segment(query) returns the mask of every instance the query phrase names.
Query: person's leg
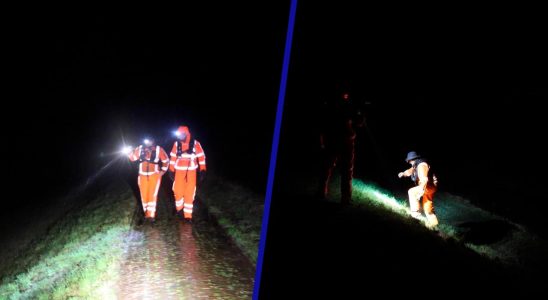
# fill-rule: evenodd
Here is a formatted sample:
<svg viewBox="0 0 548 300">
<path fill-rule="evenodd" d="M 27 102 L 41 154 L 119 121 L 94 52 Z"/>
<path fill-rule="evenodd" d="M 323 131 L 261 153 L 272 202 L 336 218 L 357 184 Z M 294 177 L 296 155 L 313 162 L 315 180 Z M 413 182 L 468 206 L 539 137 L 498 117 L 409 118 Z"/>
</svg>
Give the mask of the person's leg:
<svg viewBox="0 0 548 300">
<path fill-rule="evenodd" d="M 427 186 L 427 188 L 424 194 L 423 199 L 423 206 L 427 221 L 427 225 L 430 227 L 434 227 L 438 225 L 438 221 L 437 217 L 434 212 L 433 199 L 436 189 L 432 187 Z"/>
<path fill-rule="evenodd" d="M 352 194 L 352 184 L 354 161 L 354 139 L 350 140 L 347 140 L 343 146 L 340 153 L 340 161 L 339 165 L 341 174 L 341 204 L 348 204 L 351 202 Z"/>
<path fill-rule="evenodd" d="M 194 169 L 193 171 L 188 171 L 187 178 L 187 180 L 184 192 L 184 206 L 183 210 L 185 219 L 192 219 L 192 215 L 193 211 L 194 201 L 196 190 L 196 179 L 197 173 Z"/>
<path fill-rule="evenodd" d="M 411 214 L 412 217 L 416 218 L 420 218 L 421 214 L 420 213 L 420 201 L 423 193 L 422 189 L 418 186 L 411 188 L 408 190 L 409 202 Z"/>
<path fill-rule="evenodd" d="M 329 188 L 329 182 L 334 168 L 337 160 L 335 153 L 331 147 L 327 147 L 329 148 L 324 149 L 321 157 L 321 162 L 319 178 L 319 183 L 318 198 L 326 199 L 328 194 Z"/>
<path fill-rule="evenodd" d="M 149 185 L 150 187 L 148 191 L 149 195 L 148 196 L 148 201 L 147 212 L 149 212 L 149 218 L 155 219 L 156 215 L 157 201 L 158 193 L 161 183 L 161 177 L 159 174 L 149 175 Z"/>
<path fill-rule="evenodd" d="M 140 192 L 141 204 L 143 212 L 143 216 L 146 218 L 147 217 L 146 213 L 147 209 L 147 200 L 146 202 L 147 197 L 146 193 L 147 191 L 146 180 L 145 176 L 139 175 L 138 178 L 138 184 Z"/>
<path fill-rule="evenodd" d="M 186 171 L 181 171 L 177 170 L 175 173 L 172 190 L 173 190 L 175 202 L 176 210 L 178 214 L 182 212 L 184 205 L 184 193 L 186 186 L 186 182 L 185 175 Z"/>
<path fill-rule="evenodd" d="M 141 191 L 142 200 L 143 208 L 145 215 L 145 219 L 153 219 L 155 215 L 155 204 L 153 200 L 154 191 L 156 180 L 154 175 L 142 175 L 139 179 L 139 184 Z"/>
</svg>

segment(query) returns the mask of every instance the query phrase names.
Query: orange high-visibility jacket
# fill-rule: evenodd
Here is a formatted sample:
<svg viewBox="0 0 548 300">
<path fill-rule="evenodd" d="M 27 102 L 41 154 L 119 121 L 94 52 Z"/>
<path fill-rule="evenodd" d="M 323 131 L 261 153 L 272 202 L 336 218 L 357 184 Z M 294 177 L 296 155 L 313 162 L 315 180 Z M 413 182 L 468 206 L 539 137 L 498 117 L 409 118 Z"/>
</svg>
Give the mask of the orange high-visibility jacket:
<svg viewBox="0 0 548 300">
<path fill-rule="evenodd" d="M 191 145 L 191 136 L 189 131 L 186 125 L 183 129 L 186 133 L 187 138 L 183 141 L 175 141 L 172 148 L 170 155 L 170 166 L 169 164 L 170 171 L 174 171 L 178 170 L 183 171 L 190 171 L 199 169 L 201 171 L 205 171 L 206 167 L 205 154 L 201 145 L 198 140 L 194 140 L 194 144 L 192 149 L 189 149 Z M 177 150 L 180 142 L 182 152 L 179 157 L 177 154 Z"/>
<path fill-rule="evenodd" d="M 149 147 L 141 145 L 128 154 L 130 161 L 135 161 L 140 159 L 142 151 L 145 159 L 140 163 L 139 168 L 139 175 L 150 175 L 162 172 L 166 172 L 168 168 L 168 163 L 169 159 L 166 152 L 162 147 L 158 146 Z M 154 159 L 150 161 L 153 156 L 153 152 L 155 152 Z M 161 161 L 161 170 L 159 165 Z"/>
</svg>

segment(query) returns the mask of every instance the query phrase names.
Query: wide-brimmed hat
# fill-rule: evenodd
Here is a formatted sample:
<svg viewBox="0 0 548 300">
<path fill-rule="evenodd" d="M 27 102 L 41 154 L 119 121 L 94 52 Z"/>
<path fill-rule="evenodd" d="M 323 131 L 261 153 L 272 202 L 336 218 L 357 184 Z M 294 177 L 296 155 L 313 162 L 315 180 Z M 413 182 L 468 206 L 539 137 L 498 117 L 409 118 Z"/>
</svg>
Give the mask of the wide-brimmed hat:
<svg viewBox="0 0 548 300">
<path fill-rule="evenodd" d="M 420 154 L 419 156 L 415 151 L 412 151 L 407 154 L 407 159 L 406 157 L 405 161 L 408 162 L 415 159 L 420 158 Z"/>
</svg>

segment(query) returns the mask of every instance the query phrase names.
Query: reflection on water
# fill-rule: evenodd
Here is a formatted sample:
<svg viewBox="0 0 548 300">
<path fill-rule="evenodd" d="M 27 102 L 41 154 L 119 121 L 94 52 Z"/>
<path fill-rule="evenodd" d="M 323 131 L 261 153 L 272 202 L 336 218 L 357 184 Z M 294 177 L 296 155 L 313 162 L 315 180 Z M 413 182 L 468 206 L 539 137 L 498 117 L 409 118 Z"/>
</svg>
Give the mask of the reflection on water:
<svg viewBox="0 0 548 300">
<path fill-rule="evenodd" d="M 221 236 L 216 228 L 204 220 L 196 222 L 190 226 L 174 219 L 170 220 L 161 220 L 153 226 L 146 225 L 132 231 L 128 239 L 128 248 L 125 261 L 122 266 L 118 294 L 120 299 L 252 299 L 254 269 L 244 256 Z"/>
</svg>

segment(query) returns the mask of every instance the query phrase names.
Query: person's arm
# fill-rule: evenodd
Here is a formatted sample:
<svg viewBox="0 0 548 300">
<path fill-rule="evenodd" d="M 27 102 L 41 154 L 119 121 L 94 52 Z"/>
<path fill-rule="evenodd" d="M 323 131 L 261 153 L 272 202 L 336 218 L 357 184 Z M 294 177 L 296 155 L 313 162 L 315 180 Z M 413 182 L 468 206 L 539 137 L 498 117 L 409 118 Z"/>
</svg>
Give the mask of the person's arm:
<svg viewBox="0 0 548 300">
<path fill-rule="evenodd" d="M 131 162 L 133 162 L 139 159 L 140 155 L 140 146 L 136 148 L 128 154 L 128 157 Z"/>
<path fill-rule="evenodd" d="M 206 160 L 205 153 L 201 145 L 198 141 L 195 141 L 196 156 L 198 160 L 199 168 L 200 171 L 206 171 Z"/>
<path fill-rule="evenodd" d="M 160 175 L 162 176 L 166 173 L 170 164 L 169 165 L 170 160 L 165 150 L 161 147 L 160 148 L 160 159 L 162 163 L 162 165 Z"/>
<path fill-rule="evenodd" d="M 170 155 L 169 171 L 174 172 L 175 170 L 175 165 L 177 157 L 177 142 L 174 142 Z"/>
<path fill-rule="evenodd" d="M 403 177 L 407 177 L 411 176 L 413 172 L 413 168 L 412 167 L 404 171 L 399 173 L 398 176 L 399 178 Z"/>
</svg>

